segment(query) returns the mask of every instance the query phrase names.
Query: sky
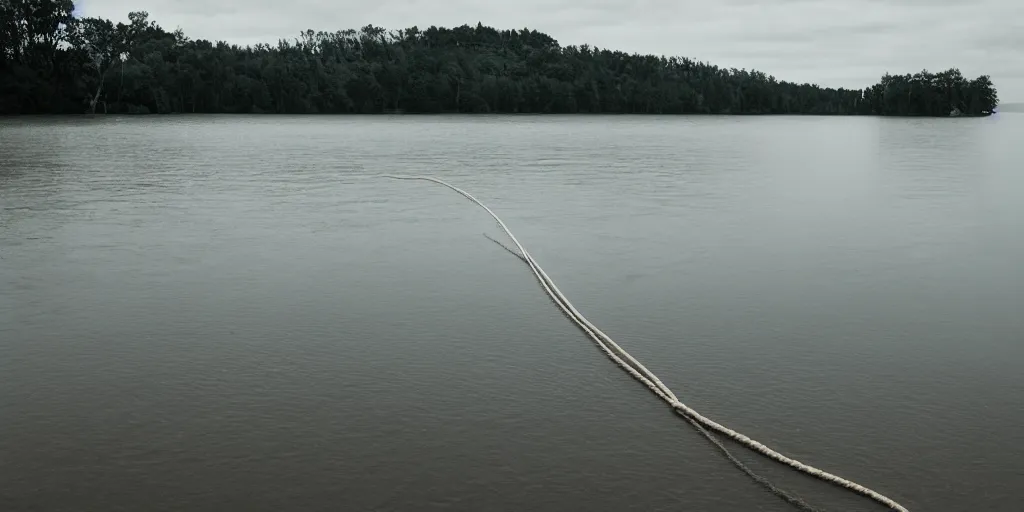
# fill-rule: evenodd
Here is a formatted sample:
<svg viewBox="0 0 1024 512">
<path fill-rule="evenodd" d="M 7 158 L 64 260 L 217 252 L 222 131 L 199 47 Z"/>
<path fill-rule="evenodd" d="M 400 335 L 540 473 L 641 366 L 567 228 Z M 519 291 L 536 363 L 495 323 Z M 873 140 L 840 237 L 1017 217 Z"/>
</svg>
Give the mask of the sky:
<svg viewBox="0 0 1024 512">
<path fill-rule="evenodd" d="M 898 74 L 959 68 L 969 79 L 986 73 L 991 76 L 1002 102 L 1024 102 L 1024 0 L 524 0 L 243 0 L 77 0 L 76 13 L 80 16 L 95 16 L 126 22 L 129 11 L 144 10 L 166 30 L 183 29 L 191 39 L 222 40 L 242 45 L 296 38 L 305 29 L 331 31 L 374 25 L 390 29 L 484 23 L 497 29 L 528 28 L 546 33 L 564 45 L 583 44 L 620 51 L 687 57 L 725 67 L 757 69 L 780 79 L 832 87 L 861 88 L 876 83 L 884 72 Z"/>
</svg>

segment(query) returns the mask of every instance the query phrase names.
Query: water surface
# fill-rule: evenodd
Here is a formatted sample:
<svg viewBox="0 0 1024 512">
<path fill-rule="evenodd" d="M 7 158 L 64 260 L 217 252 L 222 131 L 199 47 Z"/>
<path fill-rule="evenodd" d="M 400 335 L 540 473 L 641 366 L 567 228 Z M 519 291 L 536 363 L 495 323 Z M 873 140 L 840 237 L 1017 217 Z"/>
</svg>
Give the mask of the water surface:
<svg viewBox="0 0 1024 512">
<path fill-rule="evenodd" d="M 378 173 L 433 174 L 468 190 L 500 214 L 581 311 L 644 362 L 696 410 L 798 459 L 865 484 L 915 510 L 1019 511 L 1024 480 L 1024 271 L 1024 114 L 976 119 L 897 119 L 801 117 L 263 117 L 29 118 L 0 120 L 0 508 L 13 511 L 146 510 L 792 510 L 741 474 L 652 394 L 617 368 L 550 303 L 522 263 L 482 236 L 501 233 L 484 211 L 436 184 L 380 180 Z M 825 510 L 882 510 L 874 504 L 736 449 L 738 455 L 772 480 Z"/>
</svg>

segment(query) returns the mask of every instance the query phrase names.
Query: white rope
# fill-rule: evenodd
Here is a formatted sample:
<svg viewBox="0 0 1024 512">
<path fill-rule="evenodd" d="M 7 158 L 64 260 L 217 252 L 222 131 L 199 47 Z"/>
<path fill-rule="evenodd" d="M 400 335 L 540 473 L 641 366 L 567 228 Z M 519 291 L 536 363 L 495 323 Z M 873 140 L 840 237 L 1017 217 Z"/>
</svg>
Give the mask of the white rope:
<svg viewBox="0 0 1024 512">
<path fill-rule="evenodd" d="M 465 191 L 437 178 L 421 176 L 395 176 L 387 175 L 383 177 L 395 179 L 430 181 L 444 186 L 462 195 L 487 211 L 515 244 L 546 292 L 568 317 L 572 320 L 616 363 L 649 388 L 658 396 L 686 418 L 699 425 L 724 435 L 749 448 L 767 457 L 815 477 L 845 488 L 869 498 L 896 511 L 909 512 L 907 508 L 879 493 L 854 482 L 805 464 L 784 455 L 757 441 L 707 418 L 685 404 L 647 368 L 634 358 L 613 340 L 589 321 L 574 307 L 501 219 L 487 206 Z"/>
</svg>

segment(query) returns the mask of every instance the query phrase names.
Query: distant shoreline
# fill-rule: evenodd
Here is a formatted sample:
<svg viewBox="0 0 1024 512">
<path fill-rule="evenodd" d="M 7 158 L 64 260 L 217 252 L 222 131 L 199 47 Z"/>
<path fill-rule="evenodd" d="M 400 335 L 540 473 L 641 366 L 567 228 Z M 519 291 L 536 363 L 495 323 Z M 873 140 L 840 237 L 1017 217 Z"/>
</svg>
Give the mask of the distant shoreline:
<svg viewBox="0 0 1024 512">
<path fill-rule="evenodd" d="M 303 31 L 294 39 L 243 47 L 222 42 L 190 39 L 182 30 L 165 31 L 144 12 L 130 12 L 128 25 L 101 18 L 76 17 L 71 2 L 55 4 L 54 11 L 37 15 L 0 5 L 0 19 L 13 19 L 13 26 L 37 26 L 50 32 L 0 39 L 0 114 L 161 114 L 176 113 L 381 114 L 393 112 L 488 114 L 861 115 L 947 117 L 954 112 L 968 116 L 982 116 L 999 105 L 996 89 L 988 75 L 968 79 L 957 69 L 883 75 L 878 83 L 861 89 L 823 87 L 816 84 L 789 82 L 757 70 L 726 68 L 690 58 L 635 54 L 583 45 L 562 46 L 551 36 L 531 29 L 503 30 L 481 25 L 390 30 L 374 26 L 330 32 Z"/>
<path fill-rule="evenodd" d="M 1023 110 L 1000 110 L 990 113 L 963 115 L 887 114 L 869 114 L 773 113 L 642 113 L 596 112 L 560 113 L 544 112 L 376 112 L 360 113 L 344 112 L 340 113 L 242 112 L 176 112 L 156 113 L 104 112 L 8 114 L 0 114 L 0 118 L 49 117 L 66 117 L 87 118 L 120 117 L 142 118 L 147 117 L 176 117 L 180 116 L 195 117 L 219 116 L 260 117 L 277 117 L 281 116 L 300 117 L 442 117 L 458 116 L 465 117 L 622 117 L 630 116 L 641 117 L 843 117 L 866 118 L 925 118 L 948 119 L 989 117 L 1002 112 L 1011 113 L 1024 113 Z"/>
</svg>

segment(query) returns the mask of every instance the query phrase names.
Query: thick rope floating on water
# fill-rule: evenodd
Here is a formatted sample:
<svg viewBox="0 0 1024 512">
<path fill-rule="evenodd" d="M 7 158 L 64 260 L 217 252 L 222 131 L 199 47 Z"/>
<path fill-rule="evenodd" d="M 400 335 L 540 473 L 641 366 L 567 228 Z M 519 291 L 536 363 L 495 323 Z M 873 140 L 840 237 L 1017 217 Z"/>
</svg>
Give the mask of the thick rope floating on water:
<svg viewBox="0 0 1024 512">
<path fill-rule="evenodd" d="M 774 485 L 767 479 L 757 474 L 735 456 L 711 433 L 693 419 L 676 408 L 674 411 L 687 421 L 706 439 L 712 444 L 733 464 L 745 474 L 772 493 L 804 512 L 820 512 L 820 510 L 807 503 L 798 497 L 792 495 Z M 486 234 L 484 236 L 502 248 L 528 265 L 527 261 L 522 255 Z"/>
<path fill-rule="evenodd" d="M 895 511 L 909 512 L 907 508 L 880 493 L 849 480 L 808 465 L 786 456 L 751 438 L 722 425 L 700 414 L 695 410 L 681 402 L 671 390 L 655 375 L 627 352 L 606 334 L 596 327 L 576 309 L 505 224 L 492 210 L 469 193 L 440 179 L 424 176 L 402 176 L 384 175 L 392 179 L 430 181 L 444 186 L 462 195 L 488 212 L 519 250 L 523 261 L 529 266 L 548 295 L 612 360 L 646 386 L 661 399 L 705 434 L 705 429 L 719 433 L 769 458 L 812 476 L 844 488 L 871 499 Z M 777 494 L 799 506 L 804 503 L 797 498 L 792 498 L 746 468 L 708 434 L 709 439 L 713 442 L 742 470 Z"/>
</svg>

